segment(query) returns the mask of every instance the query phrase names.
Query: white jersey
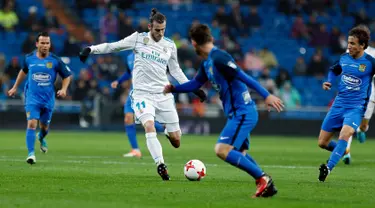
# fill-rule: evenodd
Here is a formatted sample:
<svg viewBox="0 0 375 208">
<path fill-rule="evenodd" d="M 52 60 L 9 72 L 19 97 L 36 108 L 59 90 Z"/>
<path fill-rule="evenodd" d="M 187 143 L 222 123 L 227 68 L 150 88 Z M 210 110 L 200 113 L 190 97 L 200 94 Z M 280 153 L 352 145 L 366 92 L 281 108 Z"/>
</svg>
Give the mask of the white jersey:
<svg viewBox="0 0 375 208">
<path fill-rule="evenodd" d="M 371 56 L 375 58 L 375 48 L 374 48 L 370 46 L 368 46 L 365 50 L 366 53 Z"/>
<path fill-rule="evenodd" d="M 182 71 L 179 65 L 177 55 L 177 49 L 175 43 L 171 40 L 165 37 L 158 42 L 155 42 L 152 38 L 150 32 L 146 33 L 142 33 L 134 32 L 133 34 L 117 42 L 111 43 L 105 43 L 93 46 L 90 47 L 92 54 L 103 54 L 128 50 L 132 50 L 135 54 L 134 69 L 133 67 L 132 77 L 133 89 L 153 93 L 162 93 L 165 86 L 169 84 L 169 81 L 167 75 L 167 65 L 170 73 L 180 84 L 187 82 L 188 80 Z"/>
</svg>

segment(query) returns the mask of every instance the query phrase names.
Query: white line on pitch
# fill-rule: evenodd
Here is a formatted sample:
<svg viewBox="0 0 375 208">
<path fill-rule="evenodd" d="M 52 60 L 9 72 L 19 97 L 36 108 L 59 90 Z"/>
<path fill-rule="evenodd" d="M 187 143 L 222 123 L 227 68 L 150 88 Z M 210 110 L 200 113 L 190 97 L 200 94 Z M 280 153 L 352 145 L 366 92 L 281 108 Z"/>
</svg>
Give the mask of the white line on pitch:
<svg viewBox="0 0 375 208">
<path fill-rule="evenodd" d="M 146 166 L 152 165 L 152 162 L 139 162 L 133 163 L 129 162 L 113 161 L 107 161 L 79 160 L 45 160 L 41 159 L 43 160 L 37 160 L 37 162 L 56 162 L 73 163 L 78 164 L 76 163 L 92 164 L 99 163 L 104 164 L 125 165 L 148 165 Z M 317 168 L 313 166 L 292 166 L 284 165 L 262 165 L 262 167 L 268 168 L 289 169 L 304 169 L 308 168 L 309 169 L 313 168 Z M 7 162 L 7 161 L 12 162 L 25 162 L 25 160 L 20 159 L 16 159 L 5 156 L 0 156 L 0 161 Z M 219 165 L 220 164 L 212 164 L 208 163 L 205 165 L 210 166 L 219 166 L 224 165 L 224 163 Z M 176 165 L 180 165 L 182 164 L 172 163 L 168 163 L 171 164 Z M 99 158 L 101 157 L 96 157 Z"/>
</svg>

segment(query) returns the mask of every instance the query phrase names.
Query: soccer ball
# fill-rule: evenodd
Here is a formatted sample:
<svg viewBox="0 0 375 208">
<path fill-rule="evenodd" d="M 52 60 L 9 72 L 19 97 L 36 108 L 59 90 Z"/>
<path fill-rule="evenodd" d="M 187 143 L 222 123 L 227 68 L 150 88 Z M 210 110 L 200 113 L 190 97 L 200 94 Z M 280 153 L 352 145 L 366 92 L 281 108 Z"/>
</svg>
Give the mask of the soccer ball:
<svg viewBox="0 0 375 208">
<path fill-rule="evenodd" d="M 184 167 L 184 174 L 187 179 L 191 181 L 198 181 L 202 179 L 206 176 L 206 170 L 207 172 L 205 165 L 199 160 L 194 159 L 187 162 Z"/>
</svg>

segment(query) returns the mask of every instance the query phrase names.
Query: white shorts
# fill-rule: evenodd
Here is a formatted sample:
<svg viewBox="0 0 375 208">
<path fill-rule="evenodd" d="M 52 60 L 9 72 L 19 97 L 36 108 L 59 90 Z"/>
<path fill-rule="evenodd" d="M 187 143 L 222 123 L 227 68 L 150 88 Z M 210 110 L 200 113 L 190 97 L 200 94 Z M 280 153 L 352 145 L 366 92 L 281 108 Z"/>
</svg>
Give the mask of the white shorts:
<svg viewBox="0 0 375 208">
<path fill-rule="evenodd" d="M 131 92 L 132 108 L 133 108 L 136 120 L 141 121 L 142 125 L 147 121 L 153 118 L 157 121 L 163 124 L 171 124 L 179 122 L 179 118 L 177 112 L 173 95 L 169 93 L 165 95 L 162 93 L 149 93 L 144 91 L 134 90 Z"/>
</svg>

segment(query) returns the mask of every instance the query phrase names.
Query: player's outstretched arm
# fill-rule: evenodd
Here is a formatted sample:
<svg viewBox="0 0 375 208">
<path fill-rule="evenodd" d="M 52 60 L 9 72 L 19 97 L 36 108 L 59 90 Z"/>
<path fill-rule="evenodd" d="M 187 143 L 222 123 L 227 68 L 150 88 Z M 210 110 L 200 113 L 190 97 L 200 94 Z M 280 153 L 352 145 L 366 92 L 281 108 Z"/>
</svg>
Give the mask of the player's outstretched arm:
<svg viewBox="0 0 375 208">
<path fill-rule="evenodd" d="M 121 84 L 125 81 L 130 79 L 131 78 L 131 74 L 130 71 L 125 71 L 127 72 L 123 73 L 123 75 L 116 80 L 111 83 L 111 87 L 114 89 L 116 89 L 117 88 L 119 84 Z"/>
<path fill-rule="evenodd" d="M 177 53 L 177 49 L 175 44 L 173 44 L 172 53 L 168 63 L 169 73 L 177 80 L 180 85 L 189 81 L 185 74 L 183 72 L 179 65 Z M 198 88 L 198 89 L 191 91 L 198 97 L 199 97 L 201 102 L 204 102 L 207 98 L 207 97 L 206 93 Z"/>
<path fill-rule="evenodd" d="M 237 73 L 237 77 L 249 87 L 253 89 L 264 98 L 269 111 L 271 110 L 270 107 L 272 107 L 276 109 L 279 112 L 283 111 L 284 105 L 281 99 L 269 93 L 265 88 L 260 85 L 261 84 L 249 76 L 241 70 L 238 70 Z"/>
<path fill-rule="evenodd" d="M 14 96 L 17 92 L 17 90 L 20 84 L 23 82 L 27 75 L 24 70 L 20 70 L 20 72 L 19 72 L 14 85 L 13 86 L 8 92 L 9 97 L 10 96 Z"/>
<path fill-rule="evenodd" d="M 175 44 L 173 44 L 173 46 L 171 56 L 168 62 L 169 73 L 170 73 L 172 77 L 176 79 L 179 84 L 182 84 L 189 81 L 185 74 L 183 72 L 179 64 L 177 54 L 177 49 Z"/>
<path fill-rule="evenodd" d="M 79 57 L 82 62 L 85 62 L 90 54 L 105 54 L 122 51 L 125 50 L 130 50 L 134 49 L 138 35 L 138 32 L 134 32 L 133 34 L 119 41 L 111 43 L 103 43 L 98 45 L 94 45 L 89 47 L 83 48 L 79 54 Z"/>
<path fill-rule="evenodd" d="M 204 83 L 198 82 L 195 78 L 191 80 L 180 85 L 169 85 L 165 86 L 164 93 L 169 93 L 173 92 L 178 93 L 183 93 L 192 92 L 199 89 Z"/>
</svg>

